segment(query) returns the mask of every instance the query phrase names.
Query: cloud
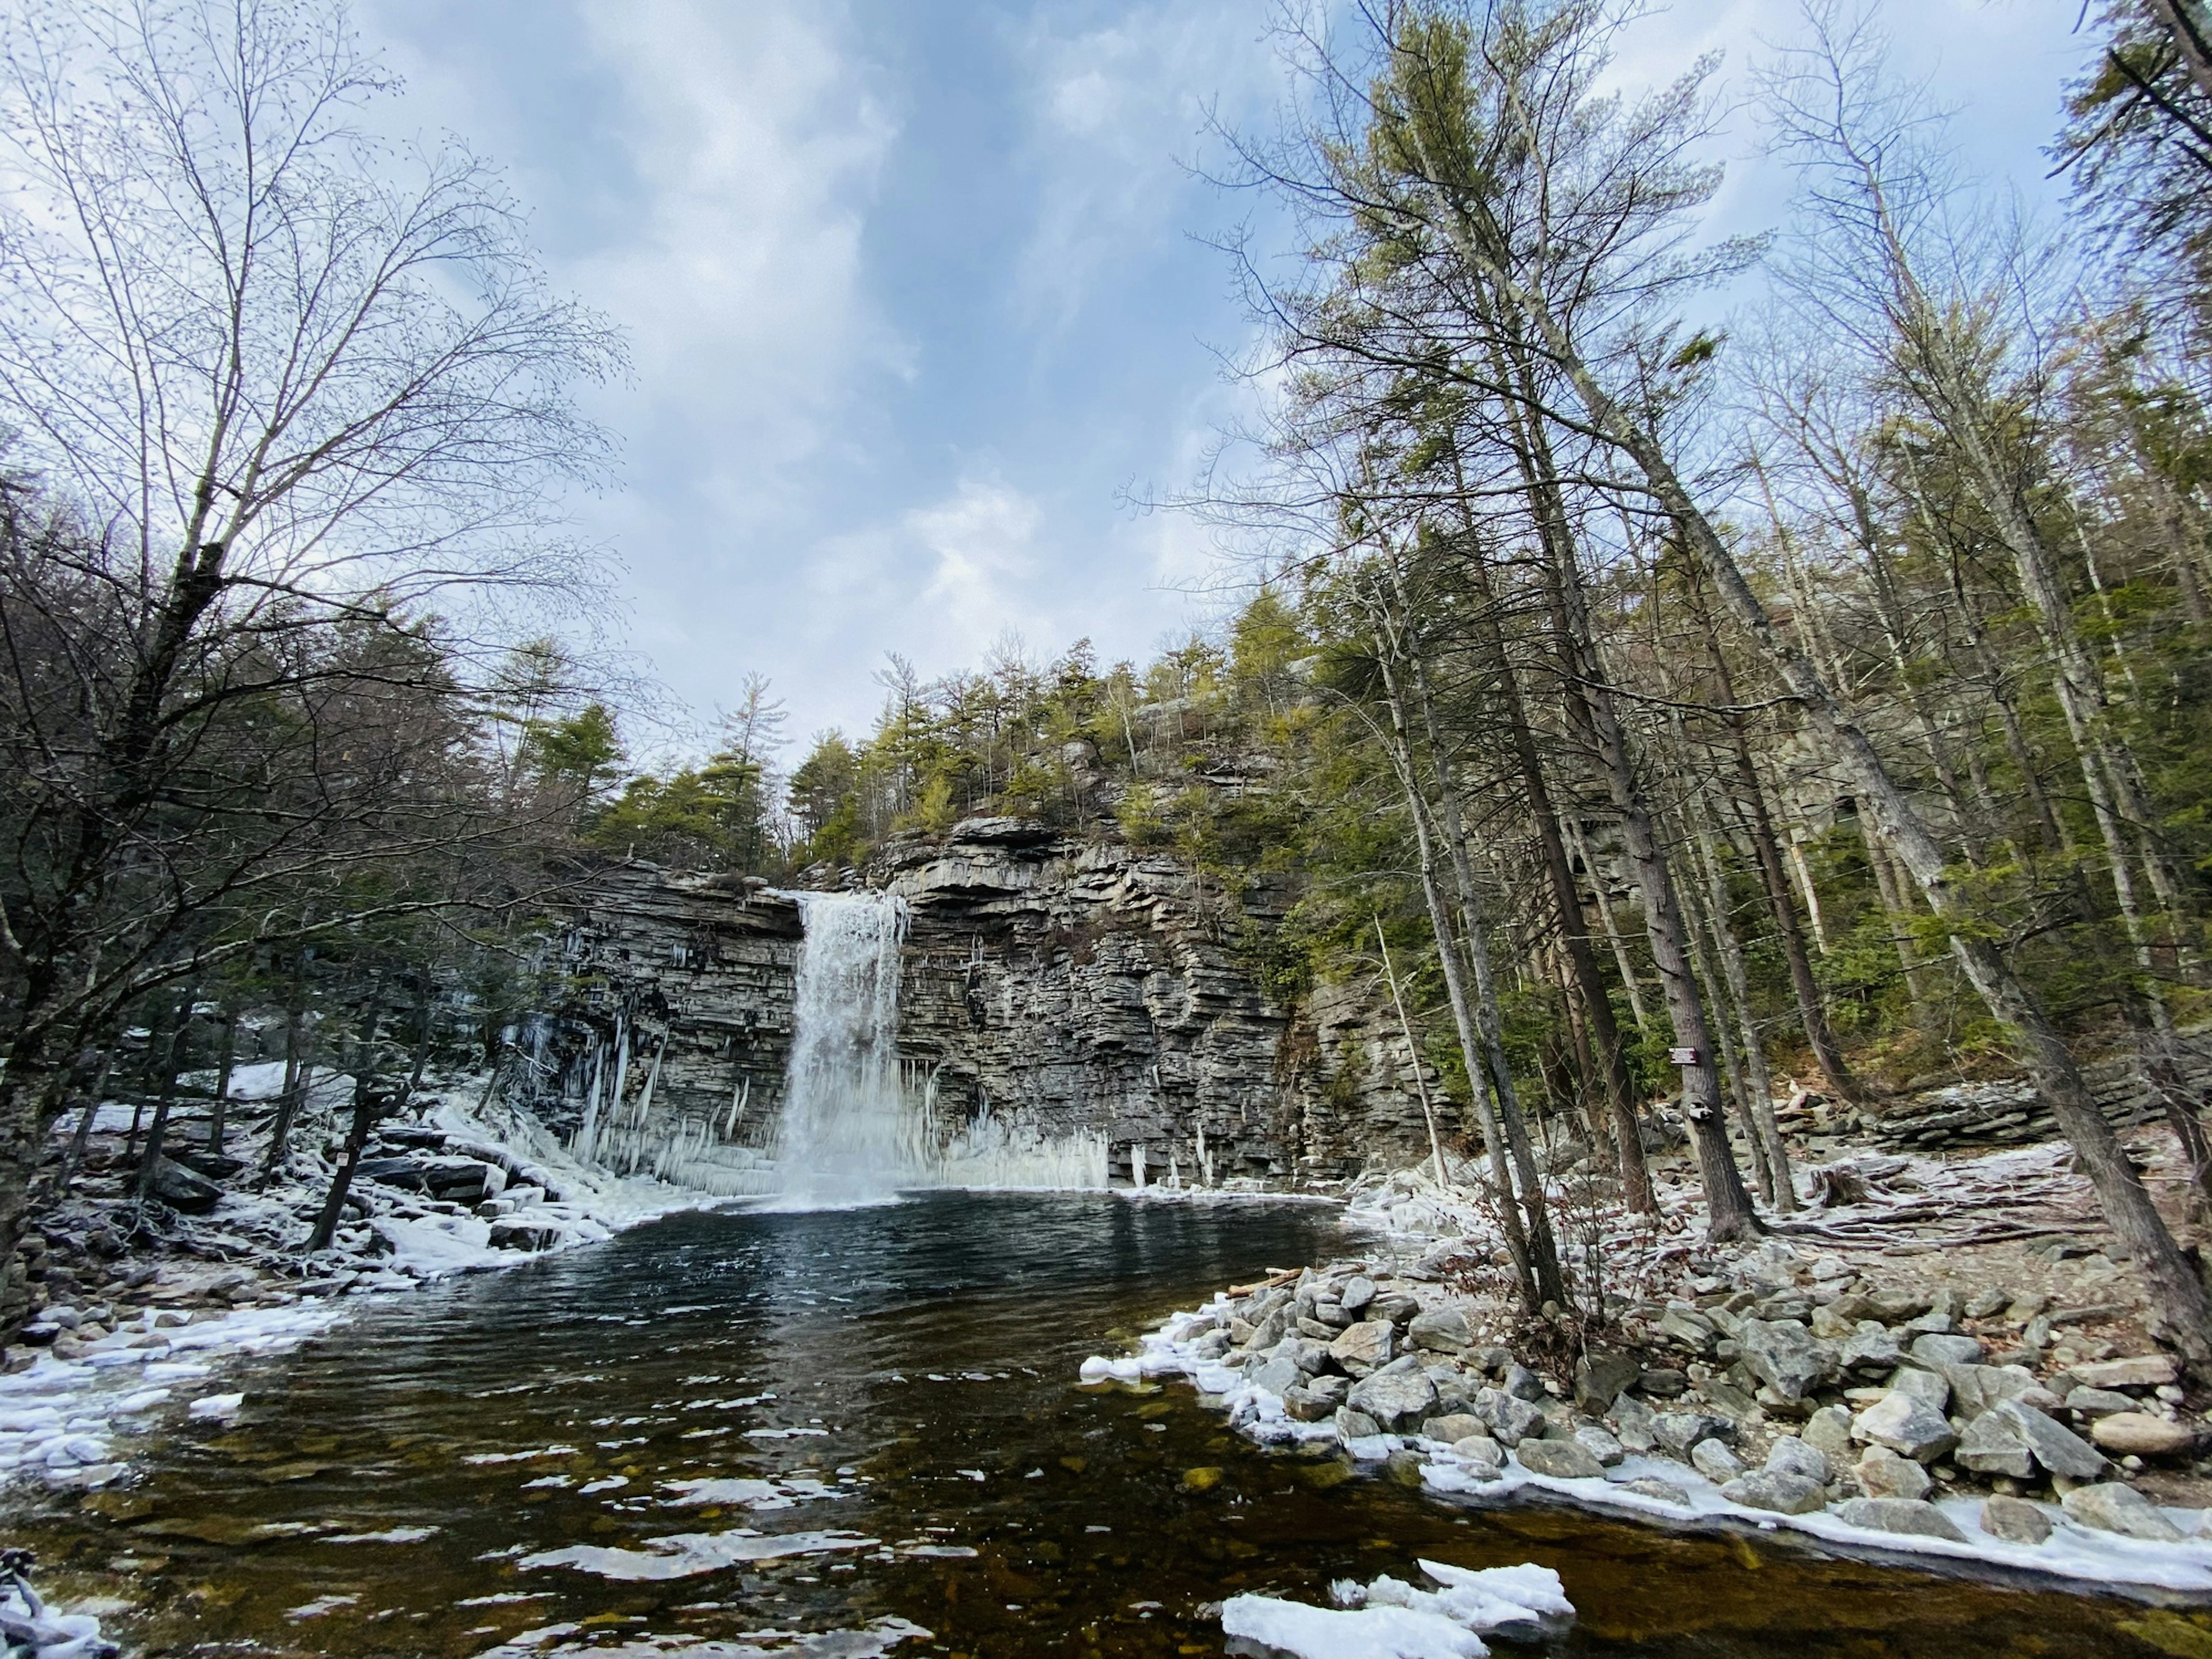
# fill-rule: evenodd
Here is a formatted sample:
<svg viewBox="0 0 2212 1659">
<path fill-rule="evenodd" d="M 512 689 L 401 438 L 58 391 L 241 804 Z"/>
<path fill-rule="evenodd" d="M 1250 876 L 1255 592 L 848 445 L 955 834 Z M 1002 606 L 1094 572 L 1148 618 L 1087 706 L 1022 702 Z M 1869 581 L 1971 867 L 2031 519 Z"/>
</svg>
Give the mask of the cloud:
<svg viewBox="0 0 2212 1659">
<path fill-rule="evenodd" d="M 919 609 L 935 624 L 935 635 L 951 649 L 952 659 L 941 666 L 964 665 L 989 641 L 1007 631 L 1033 635 L 1054 627 L 1050 618 L 1031 607 L 1027 592 L 1039 572 L 1036 538 L 1044 516 L 1039 502 L 995 478 L 964 478 L 951 497 L 908 512 L 903 519 L 903 531 L 928 561 L 929 576 L 918 598 Z"/>
</svg>

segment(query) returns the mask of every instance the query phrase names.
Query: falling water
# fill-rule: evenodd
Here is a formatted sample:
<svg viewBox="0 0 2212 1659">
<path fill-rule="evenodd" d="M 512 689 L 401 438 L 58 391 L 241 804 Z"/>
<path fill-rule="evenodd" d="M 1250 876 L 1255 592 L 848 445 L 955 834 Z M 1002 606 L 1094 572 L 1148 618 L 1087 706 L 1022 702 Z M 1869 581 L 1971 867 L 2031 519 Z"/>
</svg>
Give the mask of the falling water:
<svg viewBox="0 0 2212 1659">
<path fill-rule="evenodd" d="M 900 950 L 908 922 L 905 902 L 892 894 L 799 894 L 804 930 L 796 981 L 793 1032 L 777 1160 L 781 1197 L 789 1204 L 808 1207 L 846 1206 L 887 1201 L 922 1176 L 900 1085 L 896 1045 Z"/>
</svg>

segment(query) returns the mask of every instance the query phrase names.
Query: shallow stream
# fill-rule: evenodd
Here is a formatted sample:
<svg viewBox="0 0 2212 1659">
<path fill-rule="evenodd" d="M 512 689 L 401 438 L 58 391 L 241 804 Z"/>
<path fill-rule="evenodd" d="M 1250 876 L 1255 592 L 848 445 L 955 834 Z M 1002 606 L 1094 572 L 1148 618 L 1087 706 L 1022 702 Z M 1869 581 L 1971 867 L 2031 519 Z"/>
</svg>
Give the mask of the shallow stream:
<svg viewBox="0 0 2212 1659">
<path fill-rule="evenodd" d="M 295 1353 L 237 1374 L 246 1404 L 231 1424 L 183 1424 L 144 1451 L 132 1484 L 82 1499 L 49 1499 L 24 1525 L 50 1589 L 129 1603 L 108 1626 L 148 1653 L 459 1656 L 674 1651 L 702 1641 L 837 1658 L 874 1653 L 902 1620 L 934 1633 L 890 1650 L 898 1655 L 1218 1655 L 1222 1637 L 1204 1605 L 1244 1590 L 1324 1601 L 1332 1577 L 1419 1577 L 1420 1555 L 1476 1567 L 1533 1559 L 1558 1568 L 1582 1617 L 1559 1651 L 1586 1655 L 1910 1656 L 2212 1655 L 2212 1618 L 1821 1558 L 1803 1544 L 1761 1536 L 1683 1538 L 1551 1510 L 1455 1510 L 1343 1466 L 1261 1454 L 1231 1436 L 1184 1390 L 1091 1393 L 1073 1386 L 1081 1358 L 1230 1283 L 1349 1249 L 1328 1208 L 1286 1204 L 1135 1204 L 1112 1198 L 942 1195 L 846 1212 L 686 1214 L 538 1263 L 364 1304 L 358 1317 Z M 762 1632 L 867 1632 L 794 1646 Z"/>
</svg>

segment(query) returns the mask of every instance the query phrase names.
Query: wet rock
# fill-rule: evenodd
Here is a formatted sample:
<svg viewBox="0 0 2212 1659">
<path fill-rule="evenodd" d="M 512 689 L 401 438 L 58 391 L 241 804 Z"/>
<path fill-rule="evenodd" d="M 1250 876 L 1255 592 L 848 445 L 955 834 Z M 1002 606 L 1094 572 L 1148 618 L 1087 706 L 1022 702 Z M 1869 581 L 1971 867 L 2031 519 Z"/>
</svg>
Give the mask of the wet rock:
<svg viewBox="0 0 2212 1659">
<path fill-rule="evenodd" d="M 1495 1470 L 1503 1468 L 1506 1451 L 1497 1441 L 1486 1435 L 1474 1434 L 1452 1443 L 1452 1449 L 1456 1455 L 1472 1463 Z"/>
<path fill-rule="evenodd" d="M 1347 1406 L 1338 1410 L 1334 1421 L 1340 1437 L 1346 1441 L 1373 1437 L 1382 1432 L 1381 1425 L 1365 1413 Z"/>
<path fill-rule="evenodd" d="M 1948 1453 L 1958 1443 L 1958 1437 L 1941 1413 L 1910 1394 L 1894 1389 L 1854 1419 L 1851 1431 L 1854 1440 L 1884 1446 L 1924 1464 Z"/>
<path fill-rule="evenodd" d="M 1619 1489 L 1680 1507 L 1688 1508 L 1690 1501 L 1688 1495 L 1685 1490 L 1674 1483 L 1653 1477 L 1641 1477 L 1621 1484 Z"/>
<path fill-rule="evenodd" d="M 1392 1483 L 1409 1490 L 1419 1491 L 1423 1485 L 1422 1474 L 1424 1461 L 1419 1455 L 1407 1451 L 1399 1450 L 1391 1452 L 1385 1460 L 1384 1474 Z"/>
<path fill-rule="evenodd" d="M 2090 1437 L 2097 1446 L 2114 1455 L 2159 1458 L 2178 1456 L 2193 1451 L 2197 1437 L 2195 1431 L 2185 1425 L 2144 1412 L 2132 1410 L 2101 1417 L 2093 1426 Z"/>
<path fill-rule="evenodd" d="M 1601 1427 L 1593 1425 L 1583 1425 L 1572 1430 L 1572 1437 L 1595 1457 L 1601 1466 L 1610 1468 L 1621 1462 L 1626 1455 L 1626 1449 L 1619 1439 Z"/>
<path fill-rule="evenodd" d="M 1796 1436 L 1784 1436 L 1774 1442 L 1764 1463 L 1769 1472 L 1787 1473 L 1810 1480 L 1825 1487 L 1831 1478 L 1831 1462 L 1824 1452 Z"/>
<path fill-rule="evenodd" d="M 1833 1510 L 1838 1518 L 1850 1525 L 1892 1534 L 1930 1537 L 1963 1543 L 1966 1540 L 1957 1527 L 1932 1504 L 1924 1500 L 1893 1497 L 1865 1497 L 1845 1500 Z"/>
<path fill-rule="evenodd" d="M 1536 1474 L 1559 1480 L 1601 1479 L 1604 1469 L 1592 1452 L 1574 1440 L 1524 1439 L 1515 1449 L 1515 1456 L 1525 1468 Z"/>
<path fill-rule="evenodd" d="M 2065 1409 L 2090 1419 L 2136 1410 L 2138 1403 L 2132 1396 L 2112 1390 L 2077 1385 L 2066 1396 L 2063 1402 Z"/>
<path fill-rule="evenodd" d="M 2150 1389 L 2175 1382 L 2179 1373 L 2174 1360 L 2166 1354 L 2154 1354 L 2087 1363 L 2077 1363 L 2069 1368 L 2079 1384 L 2094 1389 Z"/>
<path fill-rule="evenodd" d="M 1698 1413 L 1682 1412 L 1661 1414 L 1655 1419 L 1654 1431 L 1657 1442 L 1675 1457 L 1686 1459 L 1692 1448 L 1699 1442 L 1710 1438 L 1725 1441 L 1734 1438 L 1735 1426 L 1724 1419 Z"/>
<path fill-rule="evenodd" d="M 1363 1377 L 1390 1363 L 1395 1352 L 1395 1328 L 1386 1321 L 1362 1321 L 1349 1327 L 1330 1344 L 1328 1351 L 1331 1358 L 1355 1377 Z"/>
<path fill-rule="evenodd" d="M 1893 1334 L 1877 1322 L 1870 1321 L 1862 1322 L 1844 1343 L 1838 1358 L 1842 1369 L 1863 1371 L 1887 1371 L 1900 1365 L 1905 1358 L 1904 1352 Z"/>
<path fill-rule="evenodd" d="M 1420 1433 L 1425 1437 L 1450 1444 L 1468 1437 L 1486 1436 L 1487 1425 L 1479 1418 L 1470 1413 L 1455 1413 L 1427 1419 L 1421 1425 Z"/>
<path fill-rule="evenodd" d="M 1422 1313 L 1413 1319 L 1407 1329 L 1407 1339 L 1412 1346 L 1435 1352 L 1460 1352 L 1472 1346 L 1473 1338 L 1463 1313 L 1455 1310 L 1440 1310 Z"/>
<path fill-rule="evenodd" d="M 1802 1430 L 1802 1437 L 1805 1443 L 1817 1449 L 1832 1460 L 1847 1456 L 1854 1448 L 1850 1435 L 1850 1413 L 1842 1407 L 1828 1406 L 1815 1411 Z"/>
<path fill-rule="evenodd" d="M 2053 1530 L 2051 1520 L 2039 1505 L 2014 1496 L 1996 1495 L 1984 1501 L 1980 1512 L 1980 1527 L 1984 1533 L 2006 1541 L 2033 1546 L 2046 1542 Z"/>
<path fill-rule="evenodd" d="M 2150 1541 L 2181 1542 L 2182 1534 L 2165 1515 L 2135 1490 L 2119 1482 L 2081 1486 L 2065 1493 L 2060 1501 L 2067 1516 L 2085 1527 Z"/>
<path fill-rule="evenodd" d="M 1633 1357 L 1620 1352 L 1595 1351 L 1585 1354 L 1577 1364 L 1574 1380 L 1574 1402 L 1583 1410 L 1595 1414 L 1604 1412 L 1616 1397 L 1637 1382 L 1642 1369 Z"/>
<path fill-rule="evenodd" d="M 1741 1321 L 1736 1340 L 1741 1347 L 1743 1364 L 1787 1402 L 1795 1402 L 1835 1374 L 1838 1360 L 1836 1350 L 1815 1340 L 1805 1326 L 1793 1320 L 1766 1321 L 1747 1319 Z"/>
<path fill-rule="evenodd" d="M 1825 1492 L 1821 1484 L 1788 1472 L 1762 1469 L 1738 1476 L 1720 1487 L 1720 1495 L 1728 1501 L 1753 1509 L 1792 1515 L 1814 1512 L 1825 1507 Z"/>
<path fill-rule="evenodd" d="M 1864 1494 L 1869 1497 L 1917 1499 L 1925 1498 L 1933 1482 L 1923 1465 L 1883 1446 L 1869 1447 L 1853 1471 Z"/>
<path fill-rule="evenodd" d="M 1911 1357 L 1930 1366 L 1978 1364 L 1983 1359 L 1984 1351 L 1980 1340 L 1971 1336 L 1939 1334 L 1924 1334 L 1914 1337 L 1908 1350 Z"/>
<path fill-rule="evenodd" d="M 495 1249 L 534 1252 L 555 1249 L 565 1237 L 564 1231 L 556 1224 L 506 1217 L 492 1222 L 489 1227 L 489 1244 Z"/>
<path fill-rule="evenodd" d="M 1717 1439 L 1708 1438 L 1694 1443 L 1690 1451 L 1690 1462 L 1698 1472 L 1717 1484 L 1724 1483 L 1744 1473 L 1744 1464 L 1730 1449 Z"/>
<path fill-rule="evenodd" d="M 1509 1447 L 1517 1445 L 1522 1439 L 1540 1436 L 1546 1422 L 1541 1412 L 1529 1403 L 1496 1388 L 1486 1388 L 1479 1391 L 1474 1404 L 1474 1413 L 1487 1425 L 1495 1437 Z"/>
<path fill-rule="evenodd" d="M 1349 1389 L 1346 1404 L 1350 1407 L 1372 1418 L 1389 1431 L 1413 1431 L 1433 1413 L 1437 1398 L 1435 1387 L 1425 1373 L 1409 1358 L 1379 1370 Z"/>
<path fill-rule="evenodd" d="M 1657 1444 L 1656 1414 L 1643 1401 L 1625 1392 L 1616 1397 L 1608 1416 L 1621 1443 L 1631 1452 L 1640 1454 L 1650 1452 Z"/>
</svg>

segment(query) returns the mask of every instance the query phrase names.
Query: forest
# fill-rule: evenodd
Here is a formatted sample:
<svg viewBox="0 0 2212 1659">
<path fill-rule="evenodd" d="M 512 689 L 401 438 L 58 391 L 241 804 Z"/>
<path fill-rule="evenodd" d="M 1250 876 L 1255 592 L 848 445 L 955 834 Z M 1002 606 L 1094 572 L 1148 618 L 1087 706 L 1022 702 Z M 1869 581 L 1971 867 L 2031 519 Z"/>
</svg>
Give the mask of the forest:
<svg viewBox="0 0 2212 1659">
<path fill-rule="evenodd" d="M 1630 1211 L 1651 1207 L 1642 1119 L 1665 1099 L 1691 1136 L 1716 1236 L 1745 1236 L 1798 1201 L 1774 1107 L 1794 1084 L 1856 1103 L 1936 1080 L 2026 1072 L 2051 1105 L 2184 1354 L 2212 1364 L 2212 1301 L 2082 1084 L 2084 1059 L 2135 1044 L 2151 1065 L 2207 1012 L 2212 717 L 2212 49 L 2185 0 L 2114 0 L 2087 20 L 2102 46 L 2049 140 L 2069 212 L 2045 224 L 1966 171 L 1938 92 L 1898 81 L 1872 25 L 1823 0 L 1753 73 L 1759 140 L 1795 170 L 1798 197 L 1771 236 L 1714 240 L 1705 229 L 1723 179 L 1717 61 L 1640 98 L 1607 89 L 1626 11 L 1601 0 L 1381 0 L 1279 41 L 1299 92 L 1279 130 L 1224 133 L 1224 179 L 1297 228 L 1294 263 L 1223 248 L 1266 343 L 1237 370 L 1265 393 L 1265 416 L 1158 510 L 1195 515 L 1234 553 L 1218 620 L 1140 665 L 1000 640 L 973 671 L 933 680 L 893 656 L 874 729 L 791 743 L 772 687 L 748 678 L 708 738 L 669 744 L 651 704 L 589 624 L 613 578 L 561 505 L 612 465 L 580 394 L 624 368 L 612 325 L 549 287 L 499 177 L 458 146 L 411 155 L 398 183 L 353 120 L 382 88 L 372 62 L 324 50 L 307 10 L 273 11 L 248 86 L 165 76 L 155 44 L 111 43 L 95 68 L 19 49 L 6 67 L 13 163 L 51 210 L 10 219 L 0 293 L 0 732 L 9 784 L 0 890 L 0 1248 L 72 1175 L 52 1127 L 126 1071 L 166 1103 L 248 1006 L 276 1005 L 356 1074 L 403 1073 L 439 1041 L 483 1046 L 530 1000 L 565 895 L 610 859 L 823 887 L 860 881 L 886 845 L 1000 815 L 1155 850 L 1200 875 L 1227 944 L 1285 1010 L 1322 983 L 1391 973 L 1464 1137 L 1487 1159 L 1532 1302 L 1559 1277 L 1528 1126 L 1556 1115 L 1596 1146 Z M 2169 1090 L 2168 1115 L 2212 1200 L 2212 1152 L 2197 1103 Z M 1280 927 L 1251 927 L 1238 896 L 1264 879 L 1297 892 Z"/>
</svg>

